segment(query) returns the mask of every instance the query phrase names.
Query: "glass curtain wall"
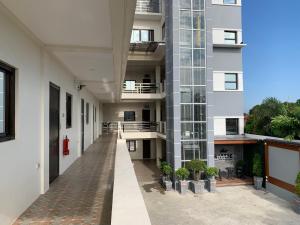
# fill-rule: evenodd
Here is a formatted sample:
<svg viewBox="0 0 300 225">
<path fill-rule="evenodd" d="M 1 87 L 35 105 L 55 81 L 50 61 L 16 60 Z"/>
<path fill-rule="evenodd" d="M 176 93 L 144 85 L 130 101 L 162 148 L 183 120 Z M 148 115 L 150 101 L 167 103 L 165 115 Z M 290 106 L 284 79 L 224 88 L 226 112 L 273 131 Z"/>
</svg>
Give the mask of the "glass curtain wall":
<svg viewBox="0 0 300 225">
<path fill-rule="evenodd" d="M 198 159 L 207 160 L 206 147 L 207 143 L 206 120 L 206 45 L 205 37 L 206 35 L 205 28 L 205 0 L 180 0 L 180 34 L 180 82 L 181 104 L 181 132 L 182 166 L 185 166 L 185 163 L 193 159 Z"/>
</svg>

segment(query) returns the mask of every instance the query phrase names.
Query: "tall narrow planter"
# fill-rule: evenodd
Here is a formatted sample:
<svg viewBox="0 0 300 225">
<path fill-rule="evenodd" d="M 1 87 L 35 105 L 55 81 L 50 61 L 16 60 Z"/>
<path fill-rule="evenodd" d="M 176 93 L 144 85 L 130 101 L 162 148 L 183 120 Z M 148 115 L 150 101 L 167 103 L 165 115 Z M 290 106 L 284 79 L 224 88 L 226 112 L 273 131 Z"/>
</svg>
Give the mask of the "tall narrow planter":
<svg viewBox="0 0 300 225">
<path fill-rule="evenodd" d="M 179 181 L 179 190 L 181 194 L 186 194 L 188 190 L 188 182 L 186 181 Z"/>
<path fill-rule="evenodd" d="M 164 180 L 163 185 L 166 191 L 171 191 L 172 189 L 172 181 L 168 180 Z"/>
<path fill-rule="evenodd" d="M 208 179 L 208 184 L 209 192 L 216 192 L 216 181 L 214 177 Z"/>
<path fill-rule="evenodd" d="M 298 196 L 297 195 L 294 199 L 293 203 L 293 207 L 294 211 L 298 214 L 300 214 L 300 197 Z"/>
<path fill-rule="evenodd" d="M 263 179 L 264 178 L 260 177 L 254 176 L 253 180 L 254 178 L 254 186 L 256 190 L 261 190 L 262 189 Z"/>
<path fill-rule="evenodd" d="M 191 186 L 192 190 L 195 194 L 199 194 L 204 192 L 205 182 L 204 180 L 200 180 L 198 181 L 191 181 Z"/>
</svg>

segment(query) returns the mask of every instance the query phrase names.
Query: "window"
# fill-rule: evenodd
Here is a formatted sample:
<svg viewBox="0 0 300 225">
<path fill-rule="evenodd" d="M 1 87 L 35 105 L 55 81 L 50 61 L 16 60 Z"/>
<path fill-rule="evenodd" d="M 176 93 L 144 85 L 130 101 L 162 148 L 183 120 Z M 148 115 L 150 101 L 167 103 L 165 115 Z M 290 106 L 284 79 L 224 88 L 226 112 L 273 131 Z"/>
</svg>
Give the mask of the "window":
<svg viewBox="0 0 300 225">
<path fill-rule="evenodd" d="M 137 88 L 135 87 L 136 81 L 135 80 L 126 80 L 125 83 L 125 90 L 128 91 L 133 91 Z"/>
<path fill-rule="evenodd" d="M 89 103 L 86 103 L 86 124 L 89 124 Z"/>
<path fill-rule="evenodd" d="M 127 147 L 129 152 L 135 152 L 136 150 L 136 141 L 134 140 L 128 140 L 126 141 Z"/>
<path fill-rule="evenodd" d="M 132 30 L 131 43 L 140 42 L 147 42 L 154 41 L 154 30 L 138 29 L 134 29 Z"/>
<path fill-rule="evenodd" d="M 0 63 L 0 141 L 4 141 L 11 140 L 15 138 L 15 69 L 14 69 L 10 67 L 5 64 Z"/>
<path fill-rule="evenodd" d="M 224 43 L 227 44 L 237 44 L 237 32 L 235 31 L 224 31 Z"/>
<path fill-rule="evenodd" d="M 125 111 L 124 114 L 124 121 L 135 121 L 135 111 Z"/>
<path fill-rule="evenodd" d="M 235 118 L 229 118 L 231 119 L 226 119 L 226 135 L 238 135 L 239 133 L 239 119 Z"/>
<path fill-rule="evenodd" d="M 226 73 L 225 76 L 225 90 L 238 90 L 238 74 L 234 73 Z"/>
<path fill-rule="evenodd" d="M 67 129 L 72 127 L 72 95 L 68 93 L 66 93 L 66 127 Z"/>
<path fill-rule="evenodd" d="M 223 0 L 223 4 L 237 4 L 237 0 Z"/>
</svg>

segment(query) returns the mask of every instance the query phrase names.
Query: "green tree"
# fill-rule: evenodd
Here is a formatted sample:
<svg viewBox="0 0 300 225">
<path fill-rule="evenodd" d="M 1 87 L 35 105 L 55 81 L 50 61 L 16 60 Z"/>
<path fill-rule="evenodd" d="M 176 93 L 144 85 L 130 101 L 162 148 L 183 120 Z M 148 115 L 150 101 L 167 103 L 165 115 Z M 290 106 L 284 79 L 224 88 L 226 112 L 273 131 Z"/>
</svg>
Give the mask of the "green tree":
<svg viewBox="0 0 300 225">
<path fill-rule="evenodd" d="M 281 115 L 273 118 L 271 124 L 273 134 L 278 137 L 285 138 L 285 139 L 290 141 L 296 138 L 299 138 L 300 136 L 300 121 L 295 117 L 285 115 Z"/>
</svg>

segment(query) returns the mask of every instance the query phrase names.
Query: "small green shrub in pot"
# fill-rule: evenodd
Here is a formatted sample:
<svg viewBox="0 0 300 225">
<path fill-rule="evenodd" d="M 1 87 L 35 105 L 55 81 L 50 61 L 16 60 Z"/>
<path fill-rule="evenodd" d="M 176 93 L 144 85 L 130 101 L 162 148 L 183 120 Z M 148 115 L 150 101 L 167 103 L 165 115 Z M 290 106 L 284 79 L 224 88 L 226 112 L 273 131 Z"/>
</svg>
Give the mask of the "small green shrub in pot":
<svg viewBox="0 0 300 225">
<path fill-rule="evenodd" d="M 191 171 L 193 172 L 193 177 L 195 181 L 199 181 L 201 176 L 201 172 L 205 171 L 206 169 L 206 163 L 204 161 L 200 160 L 192 160 L 186 164 L 186 168 Z"/>
<path fill-rule="evenodd" d="M 205 182 L 204 180 L 200 180 L 201 176 L 201 172 L 205 171 L 207 166 L 205 162 L 201 160 L 192 160 L 186 164 L 186 168 L 192 171 L 194 181 L 191 181 L 191 185 L 192 191 L 196 194 L 203 193 L 204 191 L 205 186 Z"/>
<path fill-rule="evenodd" d="M 205 172 L 207 177 L 209 178 L 213 178 L 218 175 L 218 168 L 214 167 L 208 167 Z"/>
<path fill-rule="evenodd" d="M 184 168 L 180 168 L 176 170 L 175 174 L 179 181 L 179 190 L 181 194 L 185 194 L 187 192 L 188 188 L 188 182 L 185 180 L 189 177 L 190 173 L 188 169 Z"/>
<path fill-rule="evenodd" d="M 175 173 L 177 178 L 182 181 L 186 180 L 189 176 L 190 174 L 191 173 L 187 170 L 189 169 L 184 168 L 181 168 L 177 169 Z"/>
<path fill-rule="evenodd" d="M 163 174 L 165 175 L 167 180 L 171 179 L 170 178 L 170 176 L 173 170 L 171 166 L 172 165 L 166 164 L 165 164 L 162 169 Z"/>
<path fill-rule="evenodd" d="M 299 214 L 300 214 L 300 172 L 299 172 L 296 179 L 295 184 L 295 192 L 296 196 L 293 202 L 295 212 Z"/>
<path fill-rule="evenodd" d="M 210 192 L 215 192 L 216 190 L 216 180 L 214 179 L 218 174 L 218 168 L 214 167 L 208 167 L 205 172 L 207 177 L 208 177 L 208 187 Z"/>
<path fill-rule="evenodd" d="M 256 153 L 254 156 L 253 161 L 253 165 L 252 172 L 254 176 L 254 187 L 258 190 L 262 189 L 263 178 L 262 177 L 263 172 L 262 165 L 262 160 L 260 154 Z"/>
</svg>

